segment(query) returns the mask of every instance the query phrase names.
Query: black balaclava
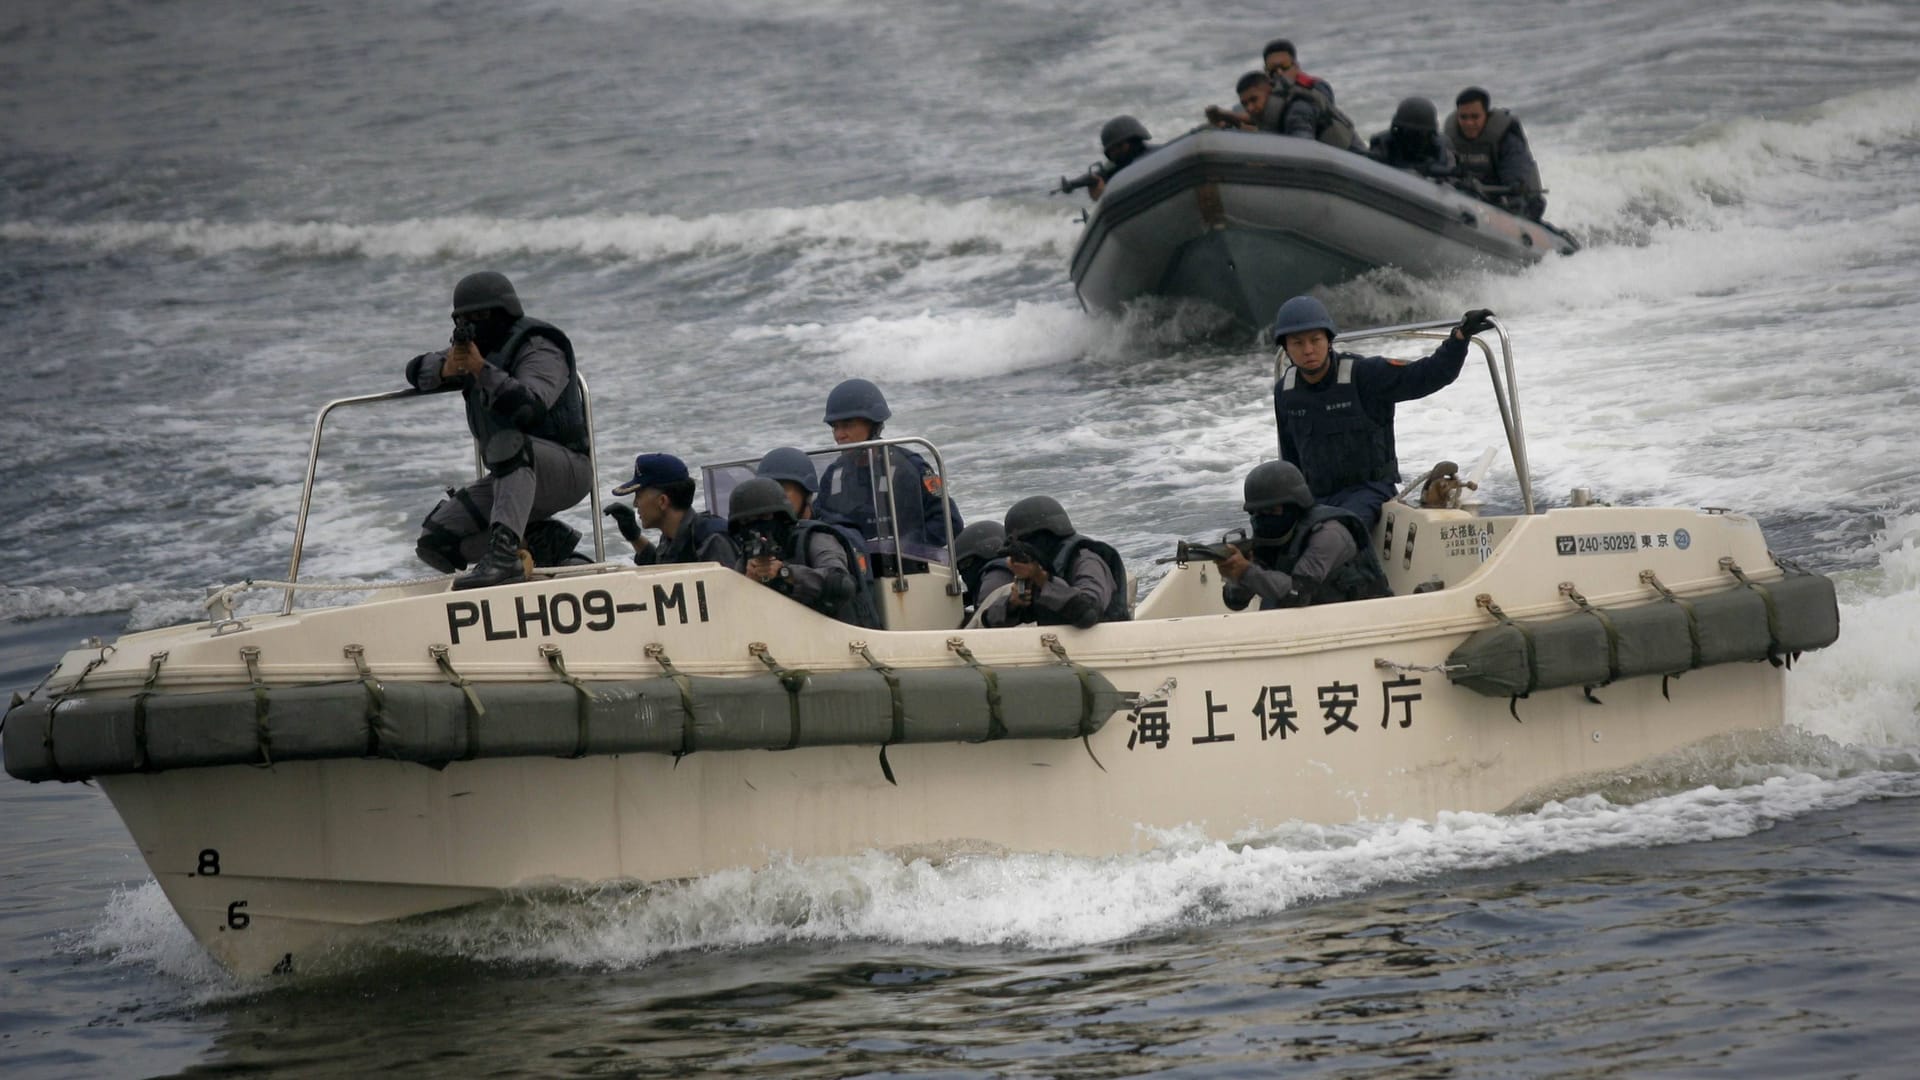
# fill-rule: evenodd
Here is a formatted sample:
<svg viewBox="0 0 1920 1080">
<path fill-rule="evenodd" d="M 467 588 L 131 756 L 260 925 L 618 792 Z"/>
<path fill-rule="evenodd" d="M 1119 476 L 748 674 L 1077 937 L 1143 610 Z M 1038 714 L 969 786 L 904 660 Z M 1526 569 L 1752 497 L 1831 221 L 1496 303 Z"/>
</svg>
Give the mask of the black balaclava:
<svg viewBox="0 0 1920 1080">
<path fill-rule="evenodd" d="M 736 543 L 744 553 L 749 544 L 750 538 L 754 533 L 763 534 L 770 538 L 781 553 L 788 553 L 794 530 L 794 522 L 782 514 L 740 523 L 729 530 Z"/>
<path fill-rule="evenodd" d="M 1041 555 L 1041 565 L 1051 573 L 1061 548 L 1065 545 L 1066 538 L 1045 530 L 1038 530 L 1020 538 L 1026 543 L 1035 548 Z"/>
<path fill-rule="evenodd" d="M 1254 539 L 1266 542 L 1255 545 L 1255 559 L 1269 566 L 1276 564 L 1301 519 L 1301 510 L 1292 506 L 1285 506 L 1277 513 L 1258 513 L 1251 515 L 1251 526 Z"/>
<path fill-rule="evenodd" d="M 475 344 L 483 356 L 491 356 L 505 344 L 516 318 L 504 310 L 495 308 L 468 314 L 468 318 L 473 324 L 475 332 Z"/>
</svg>

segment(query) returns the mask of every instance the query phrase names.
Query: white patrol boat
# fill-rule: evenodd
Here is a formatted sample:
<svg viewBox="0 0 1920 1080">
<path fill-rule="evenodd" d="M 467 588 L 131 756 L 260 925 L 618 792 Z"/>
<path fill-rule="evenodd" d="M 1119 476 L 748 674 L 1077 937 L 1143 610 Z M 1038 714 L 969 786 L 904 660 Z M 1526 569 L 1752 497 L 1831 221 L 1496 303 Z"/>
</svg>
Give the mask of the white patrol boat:
<svg viewBox="0 0 1920 1080">
<path fill-rule="evenodd" d="M 212 621 L 139 633 L 74 650 L 5 717 L 5 768 L 24 781 L 96 780 L 110 797 L 180 918 L 219 961 L 241 975 L 319 970 L 365 927 L 553 883 L 684 879 L 726 868 L 875 849 L 1061 852 L 1095 856 L 1137 849 L 1149 830 L 1196 826 L 1222 840 L 1275 823 L 1496 810 L 1703 740 L 1781 726 L 1783 660 L 1836 639 L 1839 619 L 1830 582 L 1776 563 L 1755 520 L 1738 513 L 1593 505 L 1541 511 L 1533 503 L 1506 332 L 1495 327 L 1505 369 L 1482 337 L 1522 494 L 1523 512 L 1485 517 L 1456 484 L 1414 485 L 1388 506 L 1375 541 L 1397 595 L 1324 607 L 1229 614 L 1211 561 L 1180 561 L 1119 624 L 964 630 L 952 560 L 875 559 L 886 630 L 864 630 L 828 619 L 717 564 L 641 567 L 603 563 L 541 570 L 527 582 L 451 594 L 446 578 L 382 588 L 347 606 L 297 607 L 299 551 L 326 414 L 342 404 L 416 396 L 410 391 L 330 403 L 317 418 L 289 579 L 221 589 Z M 231 598 L 245 586 L 287 589 L 278 613 L 234 615 Z M 856 447 L 880 463 L 912 441 L 943 474 L 939 453 L 914 439 Z M 708 468 L 706 491 L 722 498 L 744 462 Z M 1440 323 L 1391 331 L 1439 337 Z"/>
</svg>

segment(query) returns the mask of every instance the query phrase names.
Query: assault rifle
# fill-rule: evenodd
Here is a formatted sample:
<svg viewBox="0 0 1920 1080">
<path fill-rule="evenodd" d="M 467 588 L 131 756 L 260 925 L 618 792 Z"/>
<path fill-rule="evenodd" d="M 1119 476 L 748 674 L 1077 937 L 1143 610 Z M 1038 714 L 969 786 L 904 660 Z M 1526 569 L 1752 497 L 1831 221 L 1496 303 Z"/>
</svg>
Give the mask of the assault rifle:
<svg viewBox="0 0 1920 1080">
<path fill-rule="evenodd" d="M 1074 191 L 1090 187 L 1101 178 L 1098 171 L 1099 166 L 1097 162 L 1081 175 L 1070 178 L 1061 176 L 1058 187 L 1049 194 L 1069 194 Z"/>
<path fill-rule="evenodd" d="M 1244 530 L 1237 529 L 1224 534 L 1218 543 L 1207 543 L 1183 540 L 1177 542 L 1175 555 L 1156 559 L 1157 564 L 1173 563 L 1183 568 L 1191 562 L 1204 561 L 1219 562 L 1228 558 L 1236 551 L 1243 556 L 1251 558 L 1256 549 L 1283 547 L 1288 541 L 1277 539 L 1264 540 L 1248 537 Z"/>
<path fill-rule="evenodd" d="M 742 542 L 741 547 L 742 552 L 749 561 L 762 558 L 779 558 L 781 554 L 781 547 L 770 535 L 758 530 L 749 530 L 741 538 Z"/>
</svg>

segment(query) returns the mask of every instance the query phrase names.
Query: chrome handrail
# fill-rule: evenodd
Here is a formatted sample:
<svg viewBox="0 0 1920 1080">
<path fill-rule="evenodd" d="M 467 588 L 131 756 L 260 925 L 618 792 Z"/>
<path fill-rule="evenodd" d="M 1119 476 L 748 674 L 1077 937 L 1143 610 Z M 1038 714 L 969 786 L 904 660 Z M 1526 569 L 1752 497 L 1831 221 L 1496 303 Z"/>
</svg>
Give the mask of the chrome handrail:
<svg viewBox="0 0 1920 1080">
<path fill-rule="evenodd" d="M 951 499 L 947 496 L 944 460 L 939 450 L 927 439 L 915 436 L 904 436 L 895 438 L 877 439 L 854 443 L 840 444 L 804 451 L 809 457 L 830 452 L 847 452 L 882 447 L 889 480 L 887 486 L 889 505 L 896 555 L 900 544 L 897 502 L 891 481 L 891 459 L 883 448 L 914 443 L 926 449 L 940 479 L 942 517 L 945 526 L 947 565 L 952 568 L 955 564 L 953 548 L 956 537 L 953 528 Z M 704 464 L 702 470 L 715 470 L 757 465 L 760 457 Z M 894 591 L 907 591 L 906 574 L 896 575 Z M 949 594 L 960 595 L 963 591 L 957 581 L 947 583 Z"/>
<path fill-rule="evenodd" d="M 1503 387 L 1501 370 L 1495 363 L 1492 348 L 1477 335 L 1469 339 L 1469 343 L 1478 347 L 1486 359 L 1496 403 L 1499 410 L 1522 495 L 1524 514 L 1537 513 L 1520 411 L 1510 335 L 1498 318 L 1488 317 L 1497 334 L 1503 361 L 1505 383 Z M 1429 321 L 1368 329 L 1341 334 L 1339 340 L 1346 342 L 1389 337 L 1409 337 L 1443 341 L 1459 323 L 1458 319 Z M 1283 377 L 1288 361 L 1283 350 L 1277 350 L 1275 361 L 1275 382 Z"/>
<path fill-rule="evenodd" d="M 297 583 L 325 422 L 335 408 L 405 399 L 437 397 L 448 391 L 425 392 L 412 388 L 403 389 L 331 400 L 322 406 L 315 417 L 286 582 L 290 585 L 285 591 L 281 614 L 291 614 L 294 608 L 295 589 L 291 585 Z M 587 428 L 589 467 L 592 485 L 590 490 L 595 557 L 596 562 L 604 562 L 605 550 L 590 390 L 584 377 L 576 374 L 581 390 L 585 423 Z M 476 479 L 485 476 L 485 467 L 476 442 Z"/>
</svg>

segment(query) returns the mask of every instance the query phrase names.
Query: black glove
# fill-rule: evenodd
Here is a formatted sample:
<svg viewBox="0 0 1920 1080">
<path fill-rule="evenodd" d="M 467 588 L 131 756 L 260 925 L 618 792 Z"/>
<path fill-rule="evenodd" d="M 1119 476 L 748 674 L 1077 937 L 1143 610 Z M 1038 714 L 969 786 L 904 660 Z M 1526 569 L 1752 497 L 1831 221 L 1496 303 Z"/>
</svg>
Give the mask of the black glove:
<svg viewBox="0 0 1920 1080">
<path fill-rule="evenodd" d="M 1488 309 L 1476 309 L 1466 312 L 1457 327 L 1463 338 L 1470 338 L 1477 334 L 1492 328 L 1494 312 Z"/>
<path fill-rule="evenodd" d="M 619 531 L 623 537 L 637 548 L 646 543 L 633 506 L 623 503 L 616 503 L 605 508 L 603 513 L 614 520 Z"/>
</svg>

